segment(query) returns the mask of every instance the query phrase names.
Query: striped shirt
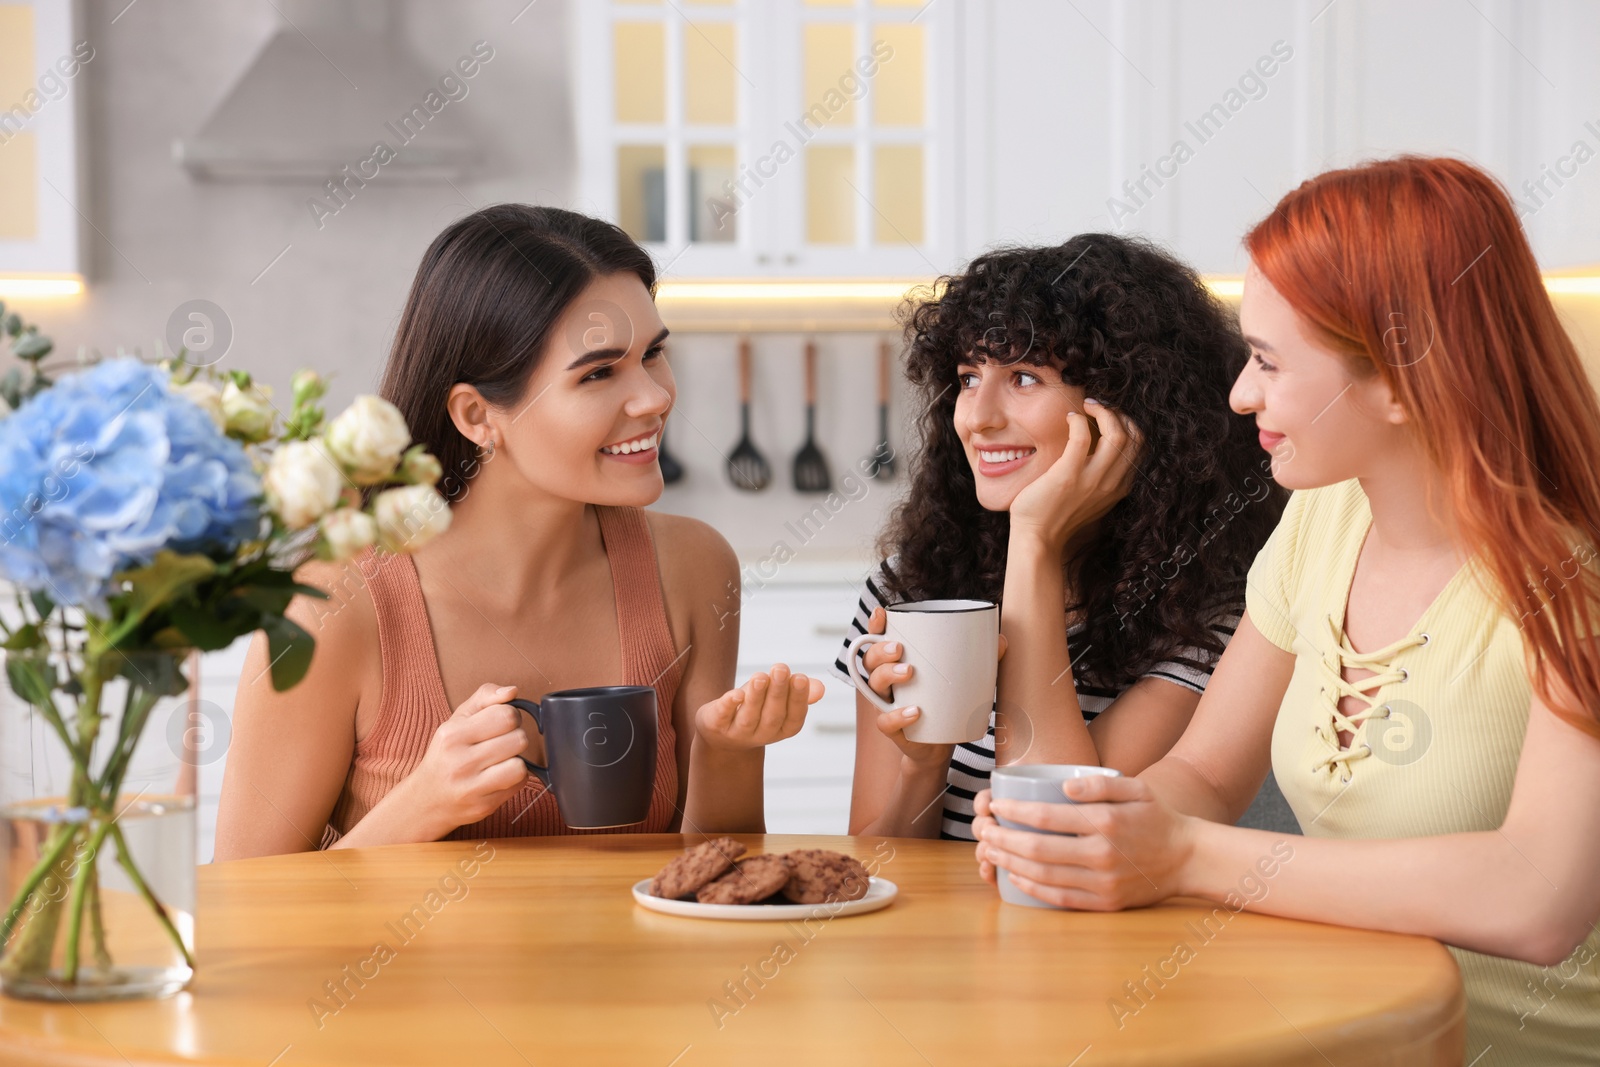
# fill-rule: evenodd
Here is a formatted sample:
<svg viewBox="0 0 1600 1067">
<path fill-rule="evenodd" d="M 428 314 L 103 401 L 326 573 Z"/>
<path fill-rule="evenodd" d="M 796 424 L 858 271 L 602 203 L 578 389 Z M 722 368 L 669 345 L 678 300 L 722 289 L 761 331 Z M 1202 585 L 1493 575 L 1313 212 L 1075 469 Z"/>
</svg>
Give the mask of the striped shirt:
<svg viewBox="0 0 1600 1067">
<path fill-rule="evenodd" d="M 972 826 L 975 815 L 974 800 L 978 792 L 987 788 L 995 761 L 995 716 L 992 710 L 987 735 L 974 742 L 956 744 L 947 778 L 941 832 L 942 839 L 975 841 Z M 832 667 L 841 678 L 851 682 L 845 659 L 850 642 L 865 632 L 873 610 L 894 601 L 885 594 L 885 565 L 881 565 L 862 584 L 850 633 Z M 1193 646 L 1180 652 L 1177 658 L 1188 659 L 1205 665 L 1203 669 L 1171 660 L 1158 663 L 1140 677 L 1161 678 L 1198 693 L 1203 692 L 1218 656 Z M 1085 723 L 1091 721 L 1110 706 L 1133 683 L 1117 688 L 1095 686 L 1074 680 Z M 1243 599 L 1210 627 L 1225 645 L 1234 633 L 1244 608 Z M 1069 640 L 1083 629 L 1081 622 L 1066 629 Z"/>
</svg>

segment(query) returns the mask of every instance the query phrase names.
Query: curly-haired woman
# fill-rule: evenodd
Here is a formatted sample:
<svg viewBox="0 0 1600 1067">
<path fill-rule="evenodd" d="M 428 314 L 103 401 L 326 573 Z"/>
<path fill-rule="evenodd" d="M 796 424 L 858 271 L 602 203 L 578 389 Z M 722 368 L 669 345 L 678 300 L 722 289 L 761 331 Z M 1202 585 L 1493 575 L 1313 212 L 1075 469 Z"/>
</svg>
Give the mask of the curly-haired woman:
<svg viewBox="0 0 1600 1067">
<path fill-rule="evenodd" d="M 850 832 L 972 839 L 973 801 L 997 761 L 1102 764 L 1133 775 L 1163 756 L 1185 728 L 1244 606 L 1244 575 L 1281 513 L 1285 496 L 1271 480 L 1248 421 L 1228 412 L 1228 388 L 1249 355 L 1232 317 L 1189 268 L 1147 243 L 1107 234 L 1085 234 L 1054 247 L 1000 249 L 980 257 L 907 313 L 908 373 L 926 403 L 909 492 L 881 539 L 886 560 L 863 586 L 852 635 L 884 631 L 883 605 L 920 599 L 968 598 L 1000 602 L 1003 643 L 996 710 L 987 737 L 958 746 L 919 744 L 902 735 L 918 708 L 881 713 L 860 696 Z M 864 661 L 873 689 L 885 697 L 914 671 L 895 644 L 869 645 Z M 848 678 L 843 654 L 834 666 Z"/>
</svg>

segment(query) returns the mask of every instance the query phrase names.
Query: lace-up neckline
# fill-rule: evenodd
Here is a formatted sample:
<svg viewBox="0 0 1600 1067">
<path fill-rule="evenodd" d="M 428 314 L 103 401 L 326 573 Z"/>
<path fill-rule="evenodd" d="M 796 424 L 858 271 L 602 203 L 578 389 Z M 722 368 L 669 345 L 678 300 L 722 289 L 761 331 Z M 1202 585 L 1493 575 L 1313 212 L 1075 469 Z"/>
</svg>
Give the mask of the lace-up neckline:
<svg viewBox="0 0 1600 1067">
<path fill-rule="evenodd" d="M 1387 685 L 1404 682 L 1408 676 L 1407 668 L 1395 666 L 1392 661 L 1402 652 L 1428 644 L 1432 637 L 1426 632 L 1415 632 L 1372 652 L 1360 653 L 1353 648 L 1337 619 L 1329 613 L 1325 618 L 1332 641 L 1332 650 L 1320 657 L 1321 692 L 1327 719 L 1315 729 L 1330 751 L 1311 768 L 1315 771 L 1340 772 L 1342 781 L 1348 782 L 1351 776 L 1350 765 L 1371 755 L 1373 750 L 1362 738 L 1362 728 L 1368 720 L 1388 718 L 1390 705 L 1380 703 L 1375 693 Z M 1367 705 L 1347 716 L 1339 708 L 1340 703 L 1346 696 L 1360 698 Z M 1372 675 L 1353 681 L 1342 676 L 1345 666 L 1373 671 Z M 1339 748 L 1338 737 L 1342 731 L 1352 734 L 1349 748 Z"/>
<path fill-rule="evenodd" d="M 1371 719 L 1387 719 L 1392 711 L 1387 703 L 1380 701 L 1375 694 L 1386 686 L 1406 682 L 1409 671 L 1392 663 L 1396 657 L 1411 649 L 1427 645 L 1432 638 L 1425 628 L 1437 608 L 1446 601 L 1458 584 L 1467 580 L 1473 564 L 1465 560 L 1418 618 L 1407 635 L 1383 647 L 1363 654 L 1352 647 L 1341 620 L 1346 618 L 1359 560 L 1371 531 L 1371 508 L 1362 506 L 1364 530 L 1341 587 L 1346 591 L 1338 613 L 1323 616 L 1332 648 L 1319 658 L 1319 679 L 1323 716 L 1314 729 L 1328 751 L 1311 767 L 1313 772 L 1337 773 L 1343 783 L 1351 781 L 1351 765 L 1374 754 L 1361 728 Z M 1367 705 L 1346 716 L 1338 706 L 1345 696 L 1357 697 Z M 1343 678 L 1344 667 L 1365 668 L 1374 674 L 1352 682 Z M 1339 747 L 1340 732 L 1351 734 L 1349 748 Z"/>
</svg>

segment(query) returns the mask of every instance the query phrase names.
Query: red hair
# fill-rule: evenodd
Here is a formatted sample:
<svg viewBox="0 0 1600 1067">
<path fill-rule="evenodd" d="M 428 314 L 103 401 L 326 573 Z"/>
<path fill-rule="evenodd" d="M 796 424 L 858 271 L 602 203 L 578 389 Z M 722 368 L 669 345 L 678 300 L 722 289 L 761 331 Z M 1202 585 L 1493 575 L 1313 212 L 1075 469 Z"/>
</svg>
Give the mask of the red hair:
<svg viewBox="0 0 1600 1067">
<path fill-rule="evenodd" d="M 1430 460 L 1443 472 L 1464 548 L 1477 555 L 1494 583 L 1492 593 L 1521 628 L 1535 690 L 1561 718 L 1600 738 L 1600 646 L 1582 637 L 1600 632 L 1600 568 L 1593 567 L 1600 512 L 1600 405 L 1574 345 L 1560 323 L 1508 194 L 1489 174 L 1461 160 L 1406 156 L 1324 173 L 1293 189 L 1244 239 L 1254 264 L 1323 340 L 1362 373 L 1380 374 L 1404 407 Z M 1553 679 L 1571 699 L 1554 700 Z"/>
</svg>

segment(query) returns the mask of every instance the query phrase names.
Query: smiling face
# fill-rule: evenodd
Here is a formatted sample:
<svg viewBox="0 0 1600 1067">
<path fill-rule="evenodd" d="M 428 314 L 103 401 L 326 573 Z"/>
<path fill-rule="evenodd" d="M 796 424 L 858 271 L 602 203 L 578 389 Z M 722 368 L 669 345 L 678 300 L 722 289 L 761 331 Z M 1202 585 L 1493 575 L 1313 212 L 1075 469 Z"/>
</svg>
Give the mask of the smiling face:
<svg viewBox="0 0 1600 1067">
<path fill-rule="evenodd" d="M 1070 435 L 1068 412 L 1083 412 L 1084 388 L 1064 383 L 1058 368 L 1025 363 L 963 362 L 957 368 L 959 390 L 954 409 L 954 425 L 975 476 L 978 502 L 989 511 L 1007 511 L 1018 493 L 1050 467 L 1063 454 Z"/>
<path fill-rule="evenodd" d="M 483 448 L 493 440 L 495 459 L 484 464 L 484 476 L 493 477 L 496 466 L 550 496 L 592 504 L 643 506 L 658 500 L 664 486 L 658 461 L 660 434 L 675 399 L 675 383 L 662 346 L 668 333 L 644 284 L 633 273 L 618 273 L 598 278 L 573 301 L 552 329 L 541 358 L 520 399 L 503 407 L 488 405 L 470 385 L 456 385 L 452 391 L 451 410 L 459 429 Z"/>
<path fill-rule="evenodd" d="M 1401 444 L 1407 418 L 1380 374 L 1358 375 L 1345 357 L 1315 338 L 1304 320 L 1253 264 L 1246 273 L 1239 323 L 1252 355 L 1230 392 L 1230 405 L 1236 413 L 1254 414 L 1262 447 L 1272 455 L 1273 479 L 1288 489 L 1302 489 L 1334 484 L 1375 471 Z"/>
</svg>

